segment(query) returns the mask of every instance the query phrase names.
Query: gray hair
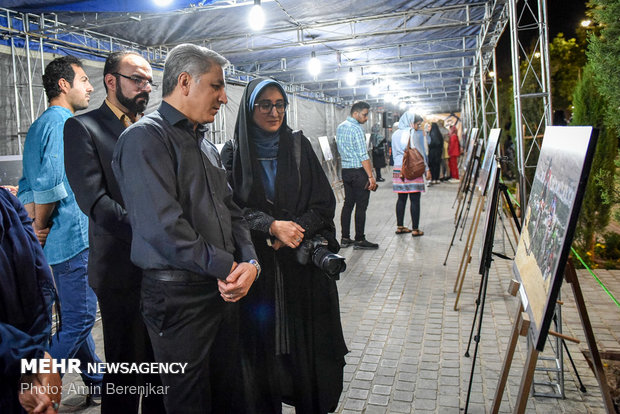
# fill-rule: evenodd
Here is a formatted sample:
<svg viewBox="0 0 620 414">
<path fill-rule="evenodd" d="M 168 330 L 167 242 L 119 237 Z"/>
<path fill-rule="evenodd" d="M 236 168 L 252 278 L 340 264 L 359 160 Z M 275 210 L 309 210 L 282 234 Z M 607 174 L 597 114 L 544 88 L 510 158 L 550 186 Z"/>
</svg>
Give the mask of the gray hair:
<svg viewBox="0 0 620 414">
<path fill-rule="evenodd" d="M 217 64 L 223 69 L 229 64 L 228 60 L 218 53 L 207 48 L 191 44 L 182 44 L 173 48 L 168 54 L 165 61 L 162 85 L 162 96 L 166 97 L 170 95 L 177 85 L 179 75 L 184 72 L 188 73 L 193 78 L 197 78 L 211 70 L 212 64 Z"/>
</svg>

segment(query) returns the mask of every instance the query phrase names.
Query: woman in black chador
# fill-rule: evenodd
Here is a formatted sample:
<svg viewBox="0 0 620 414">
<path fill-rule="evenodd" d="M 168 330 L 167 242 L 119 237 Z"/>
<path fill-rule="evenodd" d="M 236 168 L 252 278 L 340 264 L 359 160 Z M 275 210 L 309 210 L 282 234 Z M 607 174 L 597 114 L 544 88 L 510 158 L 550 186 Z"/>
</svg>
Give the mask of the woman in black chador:
<svg viewBox="0 0 620 414">
<path fill-rule="evenodd" d="M 442 159 L 443 145 L 443 137 L 437 123 L 432 122 L 430 132 L 428 160 L 431 174 L 431 184 L 437 184 L 440 182 L 440 168 Z"/>
<path fill-rule="evenodd" d="M 263 272 L 241 304 L 241 337 L 247 412 L 264 413 L 280 413 L 283 402 L 295 406 L 297 413 L 324 413 L 335 410 L 342 390 L 344 357 L 347 352 L 342 331 L 336 282 L 309 260 L 305 265 L 300 264 L 299 247 L 321 235 L 328 243 L 329 251 L 338 252 L 333 220 L 336 202 L 331 187 L 309 142 L 300 131 L 295 133 L 286 124 L 287 97 L 282 85 L 271 79 L 256 79 L 249 83 L 244 92 L 236 122 L 230 179 L 235 200 L 244 211 L 244 215 L 250 226 L 252 237 Z"/>
</svg>

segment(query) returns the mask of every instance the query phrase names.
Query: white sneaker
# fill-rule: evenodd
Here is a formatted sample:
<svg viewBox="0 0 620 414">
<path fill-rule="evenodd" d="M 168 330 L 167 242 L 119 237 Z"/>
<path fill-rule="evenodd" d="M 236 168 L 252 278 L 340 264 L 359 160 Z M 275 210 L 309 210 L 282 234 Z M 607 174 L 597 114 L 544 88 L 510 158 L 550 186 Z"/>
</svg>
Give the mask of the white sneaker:
<svg viewBox="0 0 620 414">
<path fill-rule="evenodd" d="M 459 183 L 460 181 L 459 179 L 455 179 L 451 178 L 451 179 L 447 181 L 450 183 Z"/>
</svg>

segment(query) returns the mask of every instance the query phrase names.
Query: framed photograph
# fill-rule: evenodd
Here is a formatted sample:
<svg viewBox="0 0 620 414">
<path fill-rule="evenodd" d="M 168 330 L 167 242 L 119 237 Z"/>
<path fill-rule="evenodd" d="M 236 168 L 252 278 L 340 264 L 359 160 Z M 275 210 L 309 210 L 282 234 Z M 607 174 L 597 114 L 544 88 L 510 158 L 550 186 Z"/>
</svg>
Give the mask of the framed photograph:
<svg viewBox="0 0 620 414">
<path fill-rule="evenodd" d="M 325 161 L 330 161 L 334 159 L 331 149 L 327 136 L 319 136 L 318 139 L 321 150 L 324 157 Z"/>
<path fill-rule="evenodd" d="M 470 130 L 470 134 L 468 140 L 465 163 L 463 164 L 466 170 L 469 168 L 470 164 L 474 151 L 474 145 L 477 139 L 479 129 L 477 128 L 473 128 Z"/>
<path fill-rule="evenodd" d="M 477 185 L 480 192 L 484 195 L 486 195 L 486 190 L 492 163 L 495 159 L 496 154 L 500 136 L 501 134 L 501 128 L 493 128 L 490 132 L 486 145 L 486 149 L 483 161 L 482 160 L 481 168 L 479 173 Z"/>
<path fill-rule="evenodd" d="M 590 126 L 570 127 L 547 126 L 525 214 L 519 243 L 513 265 L 513 272 L 521 283 L 521 300 L 531 319 L 530 335 L 536 349 L 542 352 L 547 337 L 572 240 L 595 149 L 597 135 Z"/>
<path fill-rule="evenodd" d="M 8 185 L 13 186 L 17 186 L 20 179 L 22 175 L 22 155 L 9 155 L 7 156 L 0 156 L 0 186 L 4 186 Z"/>
<path fill-rule="evenodd" d="M 495 233 L 496 214 L 498 214 L 499 192 L 499 184 L 500 168 L 497 160 L 493 159 L 491 163 L 488 183 L 488 187 L 485 192 L 487 197 L 485 205 L 485 222 L 483 234 L 484 238 L 479 253 L 480 263 L 479 274 L 483 274 L 487 260 L 492 253 L 493 244 Z"/>
</svg>

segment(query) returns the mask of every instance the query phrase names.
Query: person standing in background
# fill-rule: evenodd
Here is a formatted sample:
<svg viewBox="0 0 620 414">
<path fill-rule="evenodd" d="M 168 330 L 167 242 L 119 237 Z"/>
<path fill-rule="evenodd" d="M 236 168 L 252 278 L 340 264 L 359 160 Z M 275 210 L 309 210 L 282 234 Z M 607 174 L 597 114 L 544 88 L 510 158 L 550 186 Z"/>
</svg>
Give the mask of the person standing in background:
<svg viewBox="0 0 620 414">
<path fill-rule="evenodd" d="M 385 180 L 381 174 L 381 169 L 386 166 L 385 151 L 385 140 L 381 134 L 380 135 L 381 129 L 379 122 L 373 126 L 371 130 L 370 142 L 370 148 L 372 155 L 372 161 L 376 176 L 376 182 L 384 182 Z"/>
<path fill-rule="evenodd" d="M 341 247 L 347 247 L 354 244 L 354 249 L 376 249 L 380 246 L 365 239 L 365 232 L 366 213 L 370 196 L 370 191 L 376 190 L 377 186 L 375 179 L 372 173 L 372 168 L 367 149 L 365 135 L 361 125 L 367 122 L 370 106 L 367 102 L 359 101 L 353 104 L 348 118 L 337 127 L 336 141 L 342 164 L 342 177 L 345 194 L 344 204 L 341 213 L 341 226 L 342 232 Z M 355 240 L 350 239 L 350 225 L 352 212 L 355 207 Z"/>
<path fill-rule="evenodd" d="M 456 126 L 452 125 L 450 129 L 450 139 L 448 152 L 450 157 L 449 162 L 450 173 L 451 177 L 450 182 L 456 183 L 459 182 L 458 158 L 461 154 L 461 149 L 460 145 Z"/>
<path fill-rule="evenodd" d="M 93 89 L 79 59 L 71 56 L 66 56 L 55 59 L 46 66 L 43 78 L 43 83 L 50 107 L 30 126 L 24 145 L 23 160 L 23 176 L 20 182 L 18 196 L 23 205 L 30 205 L 29 213 L 33 213 L 33 227 L 38 236 L 49 228 L 48 236 L 42 243 L 46 258 L 51 267 L 62 307 L 61 329 L 54 334 L 49 352 L 57 360 L 71 358 L 79 359 L 83 368 L 89 363 L 101 362 L 95 351 L 95 344 L 90 331 L 95 323 L 97 299 L 88 282 L 87 267 L 89 251 L 88 236 L 88 219 L 80 210 L 65 173 L 64 160 L 63 128 L 66 120 L 72 117 L 75 112 L 87 108 Z M 91 397 L 98 398 L 101 390 L 102 374 L 90 372 L 84 369 L 81 375 L 86 385 L 92 390 Z"/>
<path fill-rule="evenodd" d="M 404 153 L 409 142 L 412 148 L 416 148 L 424 158 L 426 166 L 426 177 L 430 179 L 430 174 L 424 140 L 424 137 L 421 125 L 423 121 L 422 117 L 412 112 L 408 111 L 402 115 L 399 121 L 399 129 L 392 137 L 392 147 L 394 159 L 393 182 L 393 191 L 398 194 L 398 198 L 396 206 L 396 213 L 397 225 L 396 234 L 402 234 L 411 233 L 413 237 L 423 236 L 424 232 L 419 229 L 420 209 L 420 199 L 421 195 L 425 190 L 424 175 L 412 180 L 405 179 L 400 177 Z M 412 229 L 407 228 L 404 224 L 404 219 L 406 204 L 408 197 L 410 201 L 410 211 L 412 222 Z"/>
<path fill-rule="evenodd" d="M 428 148 L 429 148 L 428 160 L 431 176 L 431 184 L 440 184 L 440 172 L 443 150 L 443 137 L 440 131 L 437 123 L 433 122 L 429 133 L 430 137 Z"/>
<path fill-rule="evenodd" d="M 443 120 L 439 120 L 438 123 L 439 129 L 442 135 L 443 140 L 442 153 L 440 172 L 440 181 L 446 181 L 450 178 L 449 173 L 449 164 L 448 166 L 449 155 L 448 151 L 450 134 L 448 129 L 443 125 L 445 125 Z"/>
</svg>

